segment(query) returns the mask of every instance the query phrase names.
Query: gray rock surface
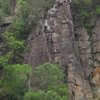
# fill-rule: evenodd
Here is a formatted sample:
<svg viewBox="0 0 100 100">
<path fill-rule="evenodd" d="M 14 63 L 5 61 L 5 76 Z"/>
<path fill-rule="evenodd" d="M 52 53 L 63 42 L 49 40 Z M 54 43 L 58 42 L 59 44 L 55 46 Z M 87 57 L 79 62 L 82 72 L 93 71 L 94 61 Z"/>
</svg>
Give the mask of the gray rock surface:
<svg viewBox="0 0 100 100">
<path fill-rule="evenodd" d="M 82 27 L 79 27 L 75 29 L 72 18 L 71 14 L 70 3 L 65 0 L 58 0 L 50 10 L 46 13 L 46 17 L 45 18 L 41 18 L 36 27 L 31 33 L 28 39 L 28 43 L 26 51 L 24 55 L 24 62 L 30 64 L 32 67 L 33 68 L 45 62 L 50 61 L 60 62 L 61 67 L 65 70 L 67 69 L 66 75 L 66 79 L 68 84 L 70 96 L 71 97 L 70 100 L 95 100 L 94 94 L 99 96 L 100 94 L 100 83 L 98 86 L 96 83 L 97 80 L 96 79 L 94 83 L 94 80 L 95 74 L 93 74 L 94 76 L 90 77 L 93 79 L 89 79 L 90 76 L 93 71 L 94 73 L 94 66 L 95 68 L 99 67 L 100 69 L 100 19 L 96 19 L 95 23 L 93 20 L 92 22 L 94 26 L 93 31 L 92 35 L 89 35 L 89 33 L 87 33 L 86 29 Z M 91 84 L 93 80 L 94 86 L 93 88 Z M 100 72 L 98 72 L 98 76 L 100 76 Z M 58 3 L 59 1 L 60 5 Z"/>
</svg>

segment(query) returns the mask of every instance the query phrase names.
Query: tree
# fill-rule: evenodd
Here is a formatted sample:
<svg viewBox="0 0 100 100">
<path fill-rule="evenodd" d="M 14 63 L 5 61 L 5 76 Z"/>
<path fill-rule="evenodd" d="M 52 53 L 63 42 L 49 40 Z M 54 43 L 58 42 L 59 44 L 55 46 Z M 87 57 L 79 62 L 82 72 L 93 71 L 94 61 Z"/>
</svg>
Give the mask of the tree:
<svg viewBox="0 0 100 100">
<path fill-rule="evenodd" d="M 60 86 L 63 82 L 64 75 L 63 72 L 58 64 L 54 63 L 53 64 L 51 63 L 46 63 L 44 64 L 43 64 L 39 66 L 37 66 L 33 73 L 34 73 L 35 80 L 34 78 L 35 87 L 36 86 L 38 87 L 36 88 L 43 89 L 47 89 L 52 86 L 54 86 L 54 87 L 58 85 L 59 84 Z"/>
<path fill-rule="evenodd" d="M 48 92 L 40 91 L 31 91 L 33 92 L 29 92 L 25 94 L 24 100 L 68 100 L 68 98 L 61 97 L 60 95 L 57 95 L 57 93 L 53 91 L 46 91 Z"/>
<path fill-rule="evenodd" d="M 23 96 L 26 90 L 26 85 L 28 78 L 28 76 L 31 70 L 29 65 L 21 64 L 23 65 L 17 64 L 13 64 L 15 65 L 8 65 L 4 67 L 4 75 L 1 80 L 0 82 L 0 86 L 2 91 L 0 91 L 0 97 L 1 97 L 5 96 L 7 99 L 8 100 L 21 100 L 21 99 Z"/>
<path fill-rule="evenodd" d="M 33 73 L 34 78 L 33 82 L 36 89 L 36 90 L 40 90 L 48 92 L 48 91 L 52 91 L 56 93 L 58 95 L 64 98 L 68 98 L 68 92 L 67 85 L 63 82 L 64 78 L 64 76 L 63 71 L 57 63 L 47 63 L 43 64 L 37 67 L 36 68 Z M 48 100 L 50 99 L 45 99 Z M 66 100 L 68 99 L 63 99 Z"/>
</svg>

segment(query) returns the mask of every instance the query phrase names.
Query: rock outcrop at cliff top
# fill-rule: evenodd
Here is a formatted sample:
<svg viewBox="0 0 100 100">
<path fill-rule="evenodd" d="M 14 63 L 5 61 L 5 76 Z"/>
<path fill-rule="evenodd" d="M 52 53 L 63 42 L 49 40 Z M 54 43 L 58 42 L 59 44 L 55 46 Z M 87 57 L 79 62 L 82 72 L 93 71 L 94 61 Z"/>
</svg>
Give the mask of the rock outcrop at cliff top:
<svg viewBox="0 0 100 100">
<path fill-rule="evenodd" d="M 54 5 L 51 9 L 49 9 L 45 16 L 39 20 L 37 25 L 35 29 L 34 28 L 28 39 L 28 42 L 27 49 L 24 56 L 25 60 L 24 61 L 29 64 L 32 65 L 33 69 L 38 65 L 39 65 L 45 62 L 50 61 L 60 62 L 60 64 L 65 71 L 66 71 L 67 81 L 69 87 L 69 91 L 71 96 L 70 100 L 95 100 L 95 95 L 96 93 L 99 98 L 100 94 L 100 83 L 97 85 L 96 81 L 98 80 L 100 81 L 100 70 L 96 79 L 96 80 L 94 78 L 96 77 L 94 73 L 93 79 L 90 80 L 89 81 L 89 77 L 93 71 L 94 69 L 90 67 L 93 66 L 96 68 L 98 67 L 100 69 L 100 22 L 100 18 L 98 18 L 93 21 L 93 27 L 94 25 L 92 37 L 89 35 L 84 27 L 77 27 L 75 30 L 71 13 L 70 5 L 70 1 L 66 0 L 56 0 L 55 4 Z M 77 40 L 76 32 L 79 37 Z M 94 87 L 91 86 L 92 82 L 94 85 Z"/>
</svg>

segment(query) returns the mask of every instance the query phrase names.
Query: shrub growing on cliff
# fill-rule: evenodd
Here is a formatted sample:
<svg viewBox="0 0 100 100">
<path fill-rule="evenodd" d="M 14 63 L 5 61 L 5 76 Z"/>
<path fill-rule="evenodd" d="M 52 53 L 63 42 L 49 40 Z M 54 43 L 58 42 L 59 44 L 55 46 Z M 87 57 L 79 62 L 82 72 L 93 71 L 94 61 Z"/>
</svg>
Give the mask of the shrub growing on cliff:
<svg viewBox="0 0 100 100">
<path fill-rule="evenodd" d="M 10 13 L 10 0 L 0 0 L 0 10 L 1 8 L 3 12 L 7 15 L 11 14 Z"/>
<path fill-rule="evenodd" d="M 96 6 L 96 11 L 97 15 L 100 15 L 100 6 L 98 6 L 100 5 Z"/>
<path fill-rule="evenodd" d="M 4 97 L 3 96 L 7 98 L 7 100 L 23 100 L 20 98 L 22 98 L 26 90 L 26 83 L 28 79 L 28 76 L 31 70 L 30 71 L 30 66 L 23 64 L 22 65 L 18 64 L 13 64 L 15 65 L 6 65 L 4 68 L 4 76 L 2 78 L 0 85 L 2 91 L 0 91 L 0 97 Z"/>
<path fill-rule="evenodd" d="M 56 93 L 57 92 L 51 91 L 46 91 L 48 92 L 40 91 L 32 91 L 27 93 L 26 92 L 24 99 L 25 100 L 69 100 L 67 96 L 61 96 Z"/>
<path fill-rule="evenodd" d="M 19 52 L 23 51 L 24 47 L 24 41 L 18 40 L 15 36 L 14 38 L 13 33 L 5 32 L 5 38 L 7 42 L 7 46 L 8 46 L 10 50 L 17 53 L 17 52 L 21 53 Z"/>
<path fill-rule="evenodd" d="M 36 90 L 40 89 L 39 90 L 47 91 L 45 92 L 49 91 L 49 90 L 54 92 L 58 94 L 56 95 L 58 95 L 64 98 L 68 98 L 68 92 L 67 85 L 63 82 L 64 78 L 64 75 L 62 70 L 58 64 L 56 63 L 47 63 L 43 64 L 37 67 L 36 68 L 34 71 L 34 75 L 33 73 L 34 79 L 34 81 L 35 85 L 34 83 Z M 45 99 L 48 100 L 50 99 Z"/>
<path fill-rule="evenodd" d="M 9 51 L 6 55 L 2 56 L 0 56 L 0 67 L 2 67 L 8 64 L 9 61 L 12 55 L 11 51 L 10 53 Z"/>
<path fill-rule="evenodd" d="M 90 22 L 91 22 L 91 19 L 99 15 L 100 13 L 99 0 L 93 1 L 95 0 L 73 0 L 72 3 L 72 8 L 75 8 L 73 10 L 75 11 L 74 15 L 74 19 L 76 20 L 73 20 L 77 22 L 76 23 L 85 28 L 86 28 L 88 33 L 92 34 L 92 30 Z"/>
<path fill-rule="evenodd" d="M 34 71 L 34 74 L 35 80 L 34 80 L 37 87 L 41 89 L 47 89 L 52 86 L 54 86 L 54 87 L 58 85 L 58 82 L 60 86 L 61 85 L 63 80 L 63 76 L 64 76 L 63 72 L 59 66 L 57 65 L 59 64 L 46 63 L 37 67 L 36 68 Z"/>
<path fill-rule="evenodd" d="M 34 92 L 30 92 L 25 95 L 24 100 L 62 100 L 64 99 L 60 99 L 62 98 L 53 91 L 44 92 L 42 91 L 32 91 Z"/>
<path fill-rule="evenodd" d="M 6 16 L 10 14 L 10 0 L 0 0 L 0 20 L 1 22 L 4 18 Z"/>
<path fill-rule="evenodd" d="M 24 1 L 24 4 L 23 1 L 24 0 L 21 0 L 22 2 L 20 2 L 20 10 L 19 12 L 13 20 L 9 27 L 3 34 L 3 38 L 6 44 L 7 52 L 12 52 L 12 57 L 10 62 L 14 63 L 19 62 L 20 62 L 19 59 L 20 59 L 19 57 L 24 49 L 25 43 L 24 39 L 26 39 L 26 34 L 29 34 L 30 30 L 29 19 L 28 17 L 30 12 L 29 7 L 27 3 L 27 0 Z"/>
<path fill-rule="evenodd" d="M 4 13 L 2 9 L 0 9 L 0 21 L 2 21 L 6 14 Z"/>
</svg>

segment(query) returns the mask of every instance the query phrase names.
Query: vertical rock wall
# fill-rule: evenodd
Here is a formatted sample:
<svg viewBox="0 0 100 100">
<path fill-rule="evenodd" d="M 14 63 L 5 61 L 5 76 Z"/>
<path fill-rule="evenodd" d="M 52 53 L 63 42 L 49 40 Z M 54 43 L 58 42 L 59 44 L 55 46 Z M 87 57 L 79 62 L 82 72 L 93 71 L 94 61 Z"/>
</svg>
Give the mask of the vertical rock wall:
<svg viewBox="0 0 100 100">
<path fill-rule="evenodd" d="M 95 94 L 94 91 L 95 89 L 96 94 L 99 94 L 100 90 L 100 84 L 97 85 L 97 82 L 93 80 L 95 80 L 95 75 L 93 76 L 91 80 L 88 79 L 93 71 L 95 74 L 94 70 L 95 69 L 91 67 L 99 67 L 100 63 L 100 19 L 97 19 L 97 21 L 95 21 L 94 27 L 92 35 L 89 35 L 86 30 L 82 27 L 75 28 L 73 24 L 70 7 L 70 0 L 56 0 L 56 1 L 53 7 L 47 11 L 43 18 L 42 16 L 41 18 L 37 25 L 33 30 L 30 35 L 28 39 L 28 43 L 26 51 L 24 56 L 25 60 L 24 61 L 29 64 L 32 65 L 33 69 L 38 65 L 39 65 L 45 62 L 50 61 L 60 62 L 61 66 L 64 70 L 67 70 L 66 74 L 67 78 L 67 82 L 69 87 L 69 91 L 71 96 L 70 100 L 95 100 L 94 95 Z M 100 76 L 100 71 L 97 76 L 98 79 Z M 92 82 L 95 86 L 93 88 L 91 85 Z"/>
<path fill-rule="evenodd" d="M 61 67 L 65 70 L 66 77 L 66 81 L 68 84 L 70 96 L 70 100 L 95 100 L 96 97 L 100 98 L 100 17 L 94 18 L 91 22 L 90 26 L 93 27 L 92 32 L 88 33 L 86 29 L 83 27 L 77 26 L 76 28 L 75 26 L 72 19 L 70 5 L 71 0 L 56 0 L 56 1 L 52 8 L 47 11 L 45 15 L 41 17 L 41 18 L 38 22 L 37 26 L 34 27 L 27 41 L 27 47 L 26 51 L 24 55 L 24 63 L 27 63 L 31 65 L 34 71 L 34 67 L 49 61 L 54 62 L 52 61 L 59 62 L 60 62 Z M 6 29 L 12 21 L 14 15 L 16 14 L 18 7 L 16 7 L 16 0 L 11 0 L 11 15 L 12 17 L 8 17 L 1 23 L 0 24 L 0 32 L 5 31 L 5 27 Z M 1 37 L 0 42 L 0 56 L 4 50 L 4 45 Z"/>
<path fill-rule="evenodd" d="M 93 77 L 91 81 L 94 85 L 94 91 L 98 98 L 100 99 L 100 17 L 95 20 L 93 32 L 91 41 L 92 43 L 91 47 L 93 48 L 92 54 L 93 58 L 93 65 L 94 63 L 93 68 L 94 66 L 93 73 Z"/>
</svg>

